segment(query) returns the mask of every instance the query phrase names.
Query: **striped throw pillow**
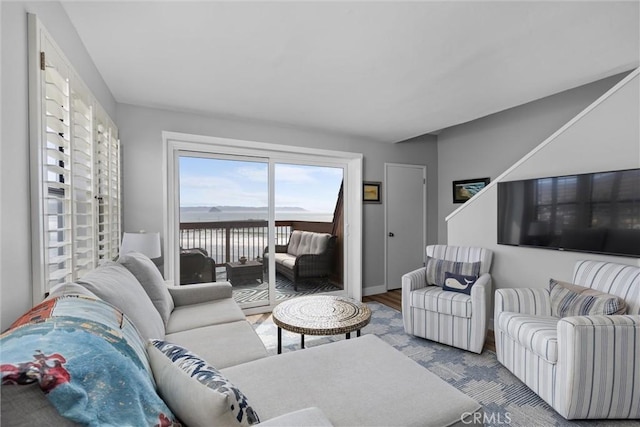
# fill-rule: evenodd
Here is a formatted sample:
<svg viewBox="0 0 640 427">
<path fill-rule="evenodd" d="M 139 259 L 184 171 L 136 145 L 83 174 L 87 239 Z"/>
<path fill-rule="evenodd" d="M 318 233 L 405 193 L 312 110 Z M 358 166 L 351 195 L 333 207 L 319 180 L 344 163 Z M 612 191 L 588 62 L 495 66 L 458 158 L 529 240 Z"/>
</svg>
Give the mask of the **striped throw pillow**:
<svg viewBox="0 0 640 427">
<path fill-rule="evenodd" d="M 604 315 L 625 314 L 627 307 L 625 301 L 617 296 L 600 292 L 590 288 L 582 287 L 577 285 L 550 279 L 549 287 L 552 315 L 562 318 L 572 316 L 597 315 Z"/>
<path fill-rule="evenodd" d="M 434 258 L 427 256 L 426 269 L 426 279 L 427 285 L 433 285 L 443 287 L 446 279 L 445 274 L 447 272 L 460 275 L 479 277 L 481 262 L 472 262 L 474 263 L 451 261 Z"/>
</svg>

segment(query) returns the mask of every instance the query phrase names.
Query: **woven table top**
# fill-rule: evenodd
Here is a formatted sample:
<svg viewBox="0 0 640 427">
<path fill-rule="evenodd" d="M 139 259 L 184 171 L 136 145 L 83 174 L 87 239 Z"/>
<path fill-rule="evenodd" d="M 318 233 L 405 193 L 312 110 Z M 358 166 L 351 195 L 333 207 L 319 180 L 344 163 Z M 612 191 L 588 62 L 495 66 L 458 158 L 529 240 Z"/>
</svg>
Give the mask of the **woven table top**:
<svg viewBox="0 0 640 427">
<path fill-rule="evenodd" d="M 371 316 L 371 311 L 367 305 L 347 297 L 320 295 L 313 295 L 294 298 L 283 302 L 274 308 L 272 315 L 275 324 L 285 330 L 306 335 L 331 335 L 347 333 L 361 329 L 369 323 Z"/>
</svg>

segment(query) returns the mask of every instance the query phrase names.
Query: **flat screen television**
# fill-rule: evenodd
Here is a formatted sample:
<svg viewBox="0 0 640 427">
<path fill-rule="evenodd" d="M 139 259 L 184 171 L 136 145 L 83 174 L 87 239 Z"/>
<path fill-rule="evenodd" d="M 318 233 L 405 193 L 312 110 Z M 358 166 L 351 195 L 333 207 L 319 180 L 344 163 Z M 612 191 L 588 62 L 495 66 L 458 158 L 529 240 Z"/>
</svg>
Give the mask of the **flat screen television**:
<svg viewBox="0 0 640 427">
<path fill-rule="evenodd" d="M 640 169 L 623 170 L 502 182 L 498 182 L 498 244 L 532 247 L 633 257 L 640 257 Z"/>
</svg>

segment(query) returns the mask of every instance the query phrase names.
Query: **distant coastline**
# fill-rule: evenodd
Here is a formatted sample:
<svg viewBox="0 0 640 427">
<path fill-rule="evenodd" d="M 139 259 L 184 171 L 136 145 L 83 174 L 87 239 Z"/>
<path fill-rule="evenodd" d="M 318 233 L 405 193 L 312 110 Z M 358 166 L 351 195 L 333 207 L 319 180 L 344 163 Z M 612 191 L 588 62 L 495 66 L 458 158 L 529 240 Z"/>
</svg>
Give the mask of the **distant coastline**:
<svg viewBox="0 0 640 427">
<path fill-rule="evenodd" d="M 268 211 L 267 207 L 225 206 L 180 206 L 180 222 L 202 222 L 225 221 L 258 220 L 268 220 Z M 331 222 L 333 219 L 333 212 L 312 212 L 300 207 L 276 207 L 276 220 L 293 220 L 308 221 Z"/>
</svg>

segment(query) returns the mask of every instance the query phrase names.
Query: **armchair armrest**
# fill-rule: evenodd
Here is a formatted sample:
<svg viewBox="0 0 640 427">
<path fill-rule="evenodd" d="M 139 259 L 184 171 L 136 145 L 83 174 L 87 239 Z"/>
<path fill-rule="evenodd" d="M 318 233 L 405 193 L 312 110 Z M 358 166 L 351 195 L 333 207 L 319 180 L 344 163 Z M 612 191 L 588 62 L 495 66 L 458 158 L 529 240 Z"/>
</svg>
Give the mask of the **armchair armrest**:
<svg viewBox="0 0 640 427">
<path fill-rule="evenodd" d="M 498 289 L 495 293 L 495 305 L 494 320 L 497 320 L 499 313 L 504 312 L 514 312 L 524 314 L 547 316 L 551 316 L 551 308 L 549 292 L 546 288 L 508 288 L 506 289 Z"/>
<path fill-rule="evenodd" d="M 232 285 L 228 282 L 219 282 L 215 283 L 203 283 L 177 287 L 169 286 L 168 289 L 176 307 L 194 304 L 232 297 Z"/>
<path fill-rule="evenodd" d="M 553 407 L 566 419 L 589 418 L 640 418 L 640 407 L 637 403 L 640 389 L 640 315 L 599 315 L 567 317 L 560 320 L 557 327 L 558 337 L 558 359 L 556 383 L 556 395 L 559 403 Z"/>
<path fill-rule="evenodd" d="M 402 313 L 410 313 L 410 295 L 412 291 L 426 287 L 426 270 L 425 266 L 404 274 L 401 279 L 402 289 Z M 407 315 L 402 317 L 406 319 Z"/>
</svg>

